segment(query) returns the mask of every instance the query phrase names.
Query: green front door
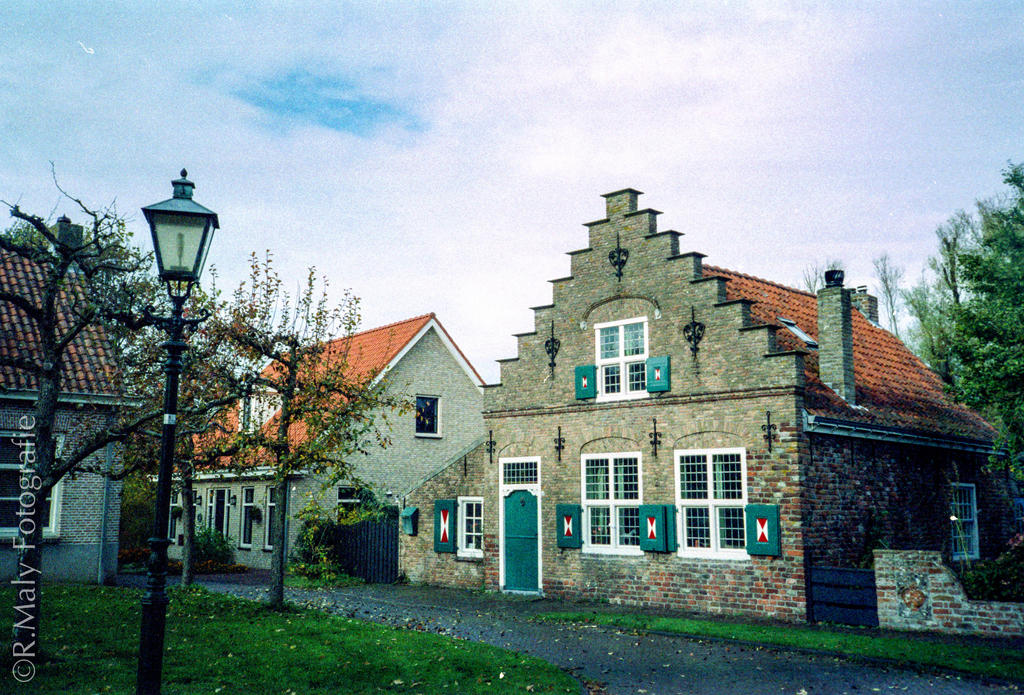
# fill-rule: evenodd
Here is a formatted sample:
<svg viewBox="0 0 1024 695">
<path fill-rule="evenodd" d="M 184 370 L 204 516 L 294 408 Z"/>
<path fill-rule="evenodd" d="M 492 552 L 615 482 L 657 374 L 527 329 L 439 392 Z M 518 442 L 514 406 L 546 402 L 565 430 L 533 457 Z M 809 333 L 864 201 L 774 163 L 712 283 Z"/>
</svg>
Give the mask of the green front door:
<svg viewBox="0 0 1024 695">
<path fill-rule="evenodd" d="M 518 490 L 511 493 L 505 498 L 504 511 L 504 546 L 505 590 L 512 591 L 539 592 L 538 569 L 538 544 L 537 497 L 528 490 Z"/>
</svg>

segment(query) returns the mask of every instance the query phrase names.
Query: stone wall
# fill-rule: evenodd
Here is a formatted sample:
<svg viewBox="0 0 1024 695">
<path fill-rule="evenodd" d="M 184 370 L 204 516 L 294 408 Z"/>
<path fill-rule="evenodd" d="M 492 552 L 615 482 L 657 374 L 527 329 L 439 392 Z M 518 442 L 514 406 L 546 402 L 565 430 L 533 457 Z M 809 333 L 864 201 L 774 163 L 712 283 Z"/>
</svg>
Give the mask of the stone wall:
<svg viewBox="0 0 1024 695">
<path fill-rule="evenodd" d="M 880 627 L 904 630 L 922 630 L 991 636 L 1024 636 L 1024 604 L 970 600 L 966 595 L 960 582 L 944 563 L 940 553 L 932 551 L 898 551 L 880 550 L 874 552 L 879 621 Z"/>
</svg>

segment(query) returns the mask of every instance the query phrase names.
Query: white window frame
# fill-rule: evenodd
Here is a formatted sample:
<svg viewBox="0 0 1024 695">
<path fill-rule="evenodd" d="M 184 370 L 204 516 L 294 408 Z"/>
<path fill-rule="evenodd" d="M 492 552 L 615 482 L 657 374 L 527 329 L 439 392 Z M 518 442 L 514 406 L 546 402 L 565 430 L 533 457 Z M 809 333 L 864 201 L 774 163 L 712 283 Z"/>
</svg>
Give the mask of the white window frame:
<svg viewBox="0 0 1024 695">
<path fill-rule="evenodd" d="M 961 560 L 966 559 L 975 560 L 979 558 L 978 513 L 976 487 L 973 483 L 952 483 L 950 499 L 950 535 L 953 559 Z M 968 506 L 972 518 L 964 518 L 957 513 L 961 503 L 957 496 L 959 491 L 967 492 L 969 495 Z M 967 553 L 963 552 L 965 546 L 959 541 L 960 535 L 957 531 L 958 526 L 963 530 L 963 534 L 968 542 Z"/>
<path fill-rule="evenodd" d="M 420 432 L 416 430 L 416 418 L 417 416 L 415 406 L 414 409 L 414 436 L 421 438 L 442 438 L 442 399 L 441 395 L 420 393 L 415 396 L 416 399 L 425 398 L 432 398 L 436 400 L 436 432 Z"/>
<path fill-rule="evenodd" d="M 677 513 L 676 528 L 679 547 L 677 553 L 679 557 L 746 560 L 750 557 L 746 550 L 746 543 L 740 548 L 720 548 L 719 516 L 718 511 L 722 508 L 739 508 L 742 515 L 741 519 L 745 542 L 746 526 L 745 508 L 748 502 L 747 468 L 745 448 L 721 448 L 717 449 L 678 449 L 673 451 L 673 462 L 676 509 Z M 740 462 L 741 498 L 714 498 L 714 458 L 716 454 L 727 455 L 738 454 Z M 707 483 L 707 497 L 700 499 L 684 499 L 681 494 L 681 483 L 680 460 L 681 456 L 705 456 L 707 463 L 706 479 Z M 710 548 L 688 548 L 686 532 L 686 509 L 691 507 L 708 509 Z"/>
<path fill-rule="evenodd" d="M 60 515 L 62 507 L 62 494 L 64 481 L 62 478 L 51 490 L 49 525 L 42 529 L 43 538 L 57 538 L 60 534 Z M 29 431 L 0 431 L 0 437 L 12 439 L 25 439 Z M 0 464 L 0 470 L 24 472 L 29 472 L 33 468 L 19 464 Z M 20 534 L 17 526 L 12 527 L 0 527 L 0 538 L 15 538 Z M 65 438 L 65 434 L 57 434 L 55 438 L 55 455 L 59 456 L 61 454 Z M 21 493 L 20 482 L 21 476 L 19 473 L 19 496 L 5 498 L 3 499 L 19 502 Z"/>
<path fill-rule="evenodd" d="M 457 497 L 458 507 L 457 519 L 459 527 L 457 538 L 457 556 L 469 558 L 483 558 L 483 508 L 484 502 L 483 497 Z M 469 531 L 466 524 L 469 518 L 467 507 L 472 504 L 478 504 L 480 512 L 478 517 L 480 524 L 478 535 L 480 539 L 480 548 L 470 547 L 468 541 Z"/>
<path fill-rule="evenodd" d="M 207 528 L 214 529 L 217 492 L 224 491 L 224 519 L 223 528 L 217 528 L 226 539 L 230 538 L 231 495 L 232 489 L 225 487 L 210 488 L 207 493 Z"/>
<path fill-rule="evenodd" d="M 177 507 L 183 509 L 181 501 L 181 492 L 177 490 L 172 490 L 171 494 L 169 511 L 167 536 L 174 545 L 177 541 L 177 529 L 180 517 L 176 518 L 174 512 Z"/>
<path fill-rule="evenodd" d="M 648 320 L 645 315 L 621 320 L 594 324 L 595 349 L 594 347 L 597 386 L 596 402 L 642 399 L 651 396 L 646 388 L 646 361 L 650 353 Z M 625 326 L 640 323 L 643 327 L 644 350 L 639 355 L 624 356 Z M 618 353 L 615 358 L 601 358 L 601 329 L 619 327 Z M 639 362 L 643 365 L 644 379 L 644 389 L 629 391 L 629 382 L 628 365 Z M 605 368 L 619 366 L 620 391 L 615 393 L 605 393 Z"/>
<path fill-rule="evenodd" d="M 643 459 L 640 451 L 583 454 L 581 458 L 581 488 L 580 497 L 583 509 L 581 518 L 583 539 L 582 551 L 586 553 L 618 555 L 631 555 L 642 556 L 643 552 L 639 545 L 639 507 L 643 502 Z M 637 495 L 636 499 L 615 497 L 615 478 L 614 461 L 616 459 L 635 458 L 637 461 Z M 598 459 L 608 459 L 608 498 L 603 500 L 589 500 L 587 496 L 587 483 L 586 474 L 587 462 Z M 619 509 L 636 507 L 638 512 L 638 529 L 637 545 L 629 545 L 619 544 Z M 591 539 L 591 518 L 592 510 L 598 508 L 609 508 L 609 544 L 592 544 Z"/>
<path fill-rule="evenodd" d="M 339 485 L 337 489 L 337 507 L 347 510 L 351 508 L 359 505 L 360 501 L 357 487 L 353 485 Z"/>
<path fill-rule="evenodd" d="M 271 521 L 271 515 L 275 512 L 278 505 L 276 501 L 272 500 L 272 496 L 275 486 L 271 485 L 266 487 L 265 493 L 266 493 L 264 505 L 264 518 L 263 522 L 264 530 L 264 550 L 273 550 L 273 546 L 270 539 Z"/>
<path fill-rule="evenodd" d="M 238 547 L 244 549 L 252 549 L 253 546 L 252 539 L 254 535 L 253 530 L 254 522 L 251 517 L 251 510 L 255 508 L 256 504 L 255 499 L 255 486 L 242 486 L 241 490 L 239 524 L 239 540 Z M 249 533 L 250 539 L 248 543 L 245 542 L 246 518 L 248 511 L 249 517 Z M 252 492 L 252 500 L 246 500 L 246 492 Z"/>
</svg>

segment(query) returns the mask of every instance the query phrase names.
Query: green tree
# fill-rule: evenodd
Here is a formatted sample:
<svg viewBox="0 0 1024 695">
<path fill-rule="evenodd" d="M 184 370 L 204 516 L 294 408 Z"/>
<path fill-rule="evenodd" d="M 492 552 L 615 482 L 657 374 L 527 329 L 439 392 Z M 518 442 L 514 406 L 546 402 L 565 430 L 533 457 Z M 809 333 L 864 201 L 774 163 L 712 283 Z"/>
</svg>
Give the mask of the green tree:
<svg viewBox="0 0 1024 695">
<path fill-rule="evenodd" d="M 350 369 L 348 355 L 350 339 L 359 324 L 358 300 L 347 291 L 339 305 L 330 305 L 325 284 L 320 282 L 313 268 L 295 296 L 285 291 L 268 252 L 264 261 L 252 256 L 250 278 L 237 289 L 225 313 L 223 328 L 249 360 L 254 394 L 273 401 L 277 412 L 264 424 L 242 429 L 236 464 L 268 466 L 273 470 L 277 523 L 272 526 L 272 578 L 267 600 L 272 607 L 282 607 L 286 556 L 284 519 L 288 519 L 288 478 L 300 472 L 335 483 L 350 476 L 352 460 L 378 446 L 386 446 L 387 411 L 408 407 L 404 400 L 388 395 L 378 374 Z"/>
<path fill-rule="evenodd" d="M 962 210 L 957 212 L 936 229 L 938 253 L 928 259 L 927 270 L 915 286 L 903 292 L 903 301 L 912 320 L 908 336 L 911 349 L 948 384 L 953 384 L 959 369 L 952 351 L 954 328 L 954 316 L 960 305 L 965 292 L 960 256 L 976 247 L 980 231 L 980 214 L 991 207 L 991 203 L 978 202 L 979 215 L 972 215 Z"/>
<path fill-rule="evenodd" d="M 956 392 L 965 402 L 987 414 L 998 427 L 1002 441 L 1011 453 L 1011 461 L 1024 450 L 1024 293 L 1024 166 L 1011 164 L 1004 173 L 1004 182 L 1010 186 L 1012 195 L 1003 203 L 980 207 L 980 237 L 976 247 L 957 254 L 966 294 L 955 314 L 955 328 L 951 353 L 961 366 Z"/>
</svg>

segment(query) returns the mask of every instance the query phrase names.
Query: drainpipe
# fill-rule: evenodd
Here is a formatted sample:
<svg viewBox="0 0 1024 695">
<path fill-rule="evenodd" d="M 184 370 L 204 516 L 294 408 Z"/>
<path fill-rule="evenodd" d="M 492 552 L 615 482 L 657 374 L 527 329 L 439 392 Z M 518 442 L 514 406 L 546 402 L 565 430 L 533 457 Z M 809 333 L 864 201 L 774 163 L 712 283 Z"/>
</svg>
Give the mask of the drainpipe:
<svg viewBox="0 0 1024 695">
<path fill-rule="evenodd" d="M 101 509 L 101 514 L 98 555 L 97 560 L 97 585 L 103 585 L 105 581 L 105 549 L 108 524 L 107 522 L 109 509 L 110 487 L 111 482 L 109 477 L 113 467 L 113 443 L 108 443 L 106 447 L 106 457 L 103 481 L 103 493 Z"/>
</svg>

